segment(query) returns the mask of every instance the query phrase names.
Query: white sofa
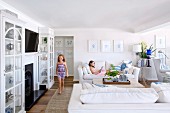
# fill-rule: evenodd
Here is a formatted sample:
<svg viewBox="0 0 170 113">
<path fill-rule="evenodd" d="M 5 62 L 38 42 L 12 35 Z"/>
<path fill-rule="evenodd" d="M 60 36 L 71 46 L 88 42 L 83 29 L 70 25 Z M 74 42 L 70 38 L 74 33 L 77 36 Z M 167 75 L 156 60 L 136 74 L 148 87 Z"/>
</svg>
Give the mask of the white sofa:
<svg viewBox="0 0 170 113">
<path fill-rule="evenodd" d="M 80 94 L 82 89 L 82 85 L 80 84 L 74 84 L 72 94 L 69 103 L 68 108 L 68 112 L 71 113 L 170 113 L 170 103 L 157 103 L 139 104 L 83 104 L 80 100 Z"/>
<path fill-rule="evenodd" d="M 85 82 L 92 83 L 92 80 L 95 78 L 102 78 L 106 75 L 95 75 L 90 73 L 88 64 L 87 63 L 83 63 L 79 65 L 78 68 L 79 79 L 79 83 L 83 83 Z M 136 67 L 132 67 L 131 69 L 127 68 L 126 67 L 125 71 L 130 72 L 130 73 L 124 74 L 127 75 L 128 78 L 132 78 L 136 80 L 137 82 L 138 80 L 139 76 L 138 78 L 140 72 L 140 68 Z M 110 64 L 105 61 L 96 61 L 95 64 L 95 68 L 98 69 L 100 69 L 103 65 L 104 69 L 108 70 L 110 68 Z M 132 71 L 131 72 L 128 70 L 131 70 L 132 68 Z"/>
</svg>

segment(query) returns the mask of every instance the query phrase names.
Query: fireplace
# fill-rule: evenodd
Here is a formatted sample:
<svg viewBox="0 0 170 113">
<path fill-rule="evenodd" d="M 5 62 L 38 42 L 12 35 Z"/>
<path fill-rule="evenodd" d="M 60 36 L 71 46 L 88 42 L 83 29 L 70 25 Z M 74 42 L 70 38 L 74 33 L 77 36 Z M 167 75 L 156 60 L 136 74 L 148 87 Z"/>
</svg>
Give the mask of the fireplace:
<svg viewBox="0 0 170 113">
<path fill-rule="evenodd" d="M 34 79 L 33 81 L 34 76 L 38 76 L 36 75 L 34 75 L 33 71 L 34 67 L 33 69 L 33 63 L 30 64 L 26 65 L 25 66 L 25 109 L 26 111 L 30 110 L 33 105 L 38 101 L 38 98 L 39 100 L 41 96 L 44 95 L 47 90 L 46 89 L 44 90 L 34 90 Z"/>
<path fill-rule="evenodd" d="M 25 65 L 25 97 L 32 95 L 31 94 L 32 91 L 33 93 L 33 82 L 34 84 L 33 79 L 33 63 L 31 64 Z"/>
</svg>

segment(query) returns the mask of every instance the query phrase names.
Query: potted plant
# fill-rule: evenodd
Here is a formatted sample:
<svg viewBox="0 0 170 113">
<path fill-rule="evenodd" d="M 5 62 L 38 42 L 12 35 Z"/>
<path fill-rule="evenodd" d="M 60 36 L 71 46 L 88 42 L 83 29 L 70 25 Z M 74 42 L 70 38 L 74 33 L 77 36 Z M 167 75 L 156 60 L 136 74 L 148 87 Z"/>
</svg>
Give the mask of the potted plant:
<svg viewBox="0 0 170 113">
<path fill-rule="evenodd" d="M 115 66 L 112 64 L 111 63 L 110 68 L 106 73 L 106 74 L 108 77 L 107 81 L 108 80 L 112 80 L 111 79 L 116 77 L 119 73 L 119 71 L 115 70 Z"/>
</svg>

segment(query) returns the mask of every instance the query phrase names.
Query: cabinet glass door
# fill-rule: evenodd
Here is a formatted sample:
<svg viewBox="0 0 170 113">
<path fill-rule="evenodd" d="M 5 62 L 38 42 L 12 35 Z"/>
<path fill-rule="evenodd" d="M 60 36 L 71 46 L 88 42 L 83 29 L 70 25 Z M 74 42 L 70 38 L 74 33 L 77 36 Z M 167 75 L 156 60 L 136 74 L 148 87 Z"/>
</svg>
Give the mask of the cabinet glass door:
<svg viewBox="0 0 170 113">
<path fill-rule="evenodd" d="M 9 113 L 7 112 L 11 111 L 9 112 L 14 112 L 14 95 L 15 97 L 14 92 L 15 94 L 14 87 L 15 83 L 14 82 L 14 72 L 15 74 L 14 69 L 15 62 L 14 59 L 15 58 L 14 55 L 14 28 L 15 30 L 14 24 L 7 22 L 5 22 L 5 112 Z"/>
</svg>

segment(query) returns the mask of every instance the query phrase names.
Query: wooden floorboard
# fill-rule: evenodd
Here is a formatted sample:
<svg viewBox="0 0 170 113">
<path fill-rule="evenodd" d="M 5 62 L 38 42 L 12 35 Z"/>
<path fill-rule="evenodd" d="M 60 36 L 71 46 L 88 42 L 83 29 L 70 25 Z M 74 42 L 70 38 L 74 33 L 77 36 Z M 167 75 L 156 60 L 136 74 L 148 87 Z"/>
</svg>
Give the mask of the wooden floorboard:
<svg viewBox="0 0 170 113">
<path fill-rule="evenodd" d="M 54 94 L 58 87 L 58 81 L 56 76 L 55 78 L 55 82 L 51 89 L 48 90 L 36 103 L 29 111 L 26 111 L 26 113 L 45 113 L 45 112 L 47 105 L 51 98 Z M 65 87 L 72 87 L 74 83 L 78 83 L 73 81 L 73 76 L 71 76 L 66 78 L 65 79 Z"/>
</svg>

